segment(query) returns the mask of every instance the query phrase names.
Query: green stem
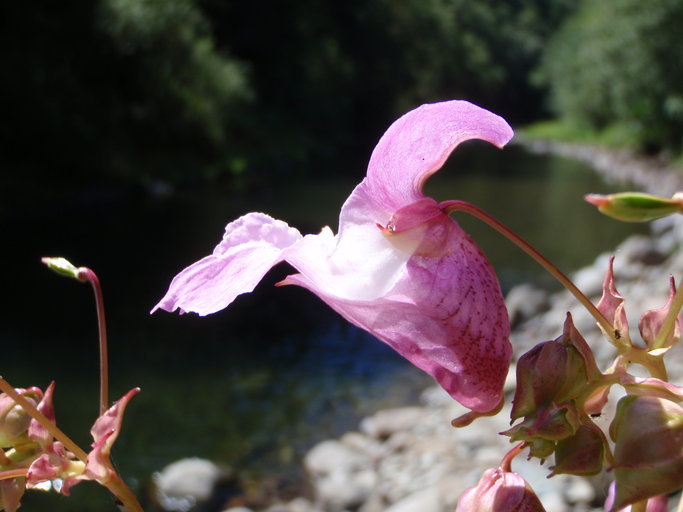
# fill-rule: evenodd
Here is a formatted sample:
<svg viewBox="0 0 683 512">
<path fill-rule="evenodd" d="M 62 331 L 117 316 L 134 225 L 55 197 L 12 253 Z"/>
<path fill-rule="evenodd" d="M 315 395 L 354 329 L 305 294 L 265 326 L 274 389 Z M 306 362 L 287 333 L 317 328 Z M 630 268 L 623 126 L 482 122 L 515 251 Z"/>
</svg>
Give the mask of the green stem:
<svg viewBox="0 0 683 512">
<path fill-rule="evenodd" d="M 497 231 L 521 249 L 563 285 L 588 311 L 595 319 L 605 333 L 617 344 L 617 340 L 614 337 L 614 328 L 610 323 L 587 297 L 578 289 L 574 283 L 551 262 L 531 245 L 509 228 L 486 212 L 467 202 L 457 200 L 443 201 L 439 206 L 444 212 L 451 213 L 457 211 L 461 211 L 469 214 L 482 221 Z"/>
<path fill-rule="evenodd" d="M 682 307 L 683 307 L 683 287 L 681 286 L 683 283 L 679 283 L 679 285 L 666 317 L 659 332 L 656 337 L 650 350 L 662 348 L 665 346 L 670 333 L 675 329 L 675 323 Z"/>
<path fill-rule="evenodd" d="M 104 486 L 115 496 L 122 506 L 122 510 L 129 512 L 145 512 L 134 494 L 117 473 L 111 473 L 105 482 L 98 480 L 98 482 Z"/>
<path fill-rule="evenodd" d="M 89 282 L 94 292 L 97 312 L 99 340 L 100 387 L 99 413 L 100 417 L 109 408 L 108 389 L 108 357 L 107 336 L 105 314 L 102 290 L 98 277 L 90 268 L 84 267 L 78 267 L 78 279 L 83 282 Z"/>
<path fill-rule="evenodd" d="M 80 460 L 85 463 L 87 462 L 87 454 L 51 421 L 46 417 L 30 402 L 18 393 L 15 390 L 4 378 L 0 377 L 0 389 L 13 399 L 19 405 L 34 419 L 47 429 L 54 438 L 63 443 L 65 447 L 69 450 Z"/>
</svg>

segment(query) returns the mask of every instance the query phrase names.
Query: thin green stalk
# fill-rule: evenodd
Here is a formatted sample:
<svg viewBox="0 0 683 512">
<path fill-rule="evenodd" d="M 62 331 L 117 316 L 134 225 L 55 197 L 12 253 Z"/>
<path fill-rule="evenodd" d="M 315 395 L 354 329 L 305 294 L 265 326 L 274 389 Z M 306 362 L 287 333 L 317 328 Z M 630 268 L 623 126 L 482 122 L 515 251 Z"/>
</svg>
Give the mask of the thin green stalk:
<svg viewBox="0 0 683 512">
<path fill-rule="evenodd" d="M 439 205 L 443 211 L 450 213 L 458 211 L 467 213 L 484 222 L 520 248 L 565 287 L 587 310 L 595 319 L 605 333 L 617 344 L 617 340 L 614 337 L 614 328 L 596 307 L 578 288 L 574 283 L 551 262 L 531 245 L 509 228 L 486 212 L 467 202 L 458 200 L 450 200 L 443 202 Z"/>
<path fill-rule="evenodd" d="M 46 417 L 30 402 L 14 390 L 14 388 L 2 377 L 0 377 L 0 389 L 13 399 L 19 405 L 34 419 L 47 429 L 54 438 L 63 443 L 65 447 L 69 450 L 80 460 L 85 463 L 87 462 L 87 454 L 77 445 L 62 431 L 51 421 Z"/>
</svg>

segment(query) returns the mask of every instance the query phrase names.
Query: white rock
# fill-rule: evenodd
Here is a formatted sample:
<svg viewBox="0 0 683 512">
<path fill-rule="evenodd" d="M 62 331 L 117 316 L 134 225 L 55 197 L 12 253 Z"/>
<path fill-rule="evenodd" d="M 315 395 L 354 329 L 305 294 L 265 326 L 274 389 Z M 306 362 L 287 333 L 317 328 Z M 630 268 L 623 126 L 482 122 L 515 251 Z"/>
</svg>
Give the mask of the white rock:
<svg viewBox="0 0 683 512">
<path fill-rule="evenodd" d="M 431 487 L 412 494 L 394 504 L 385 510 L 385 512 L 442 512 L 443 508 L 443 504 L 438 487 Z"/>
<path fill-rule="evenodd" d="M 207 460 L 198 458 L 189 458 L 180 460 L 168 465 L 159 472 L 153 474 L 152 478 L 155 485 L 155 497 L 160 506 L 165 510 L 171 512 L 184 512 L 189 510 L 197 504 L 209 500 L 216 485 L 226 474 L 223 470 L 213 463 Z"/>
<path fill-rule="evenodd" d="M 589 504 L 594 500 L 596 496 L 595 490 L 586 478 L 572 478 L 572 480 L 565 490 L 564 494 L 567 502 L 574 504 L 580 503 Z"/>
<path fill-rule="evenodd" d="M 403 407 L 394 409 L 382 410 L 373 415 L 362 420 L 360 430 L 369 436 L 378 439 L 386 438 L 398 431 L 410 429 L 414 427 L 424 419 L 425 413 L 424 409 L 420 407 Z"/>
<path fill-rule="evenodd" d="M 328 512 L 341 511 L 350 508 L 357 508 L 369 497 L 377 483 L 377 477 L 370 457 L 338 441 L 328 440 L 318 444 L 305 456 L 304 465 L 311 477 L 318 505 Z"/>
</svg>

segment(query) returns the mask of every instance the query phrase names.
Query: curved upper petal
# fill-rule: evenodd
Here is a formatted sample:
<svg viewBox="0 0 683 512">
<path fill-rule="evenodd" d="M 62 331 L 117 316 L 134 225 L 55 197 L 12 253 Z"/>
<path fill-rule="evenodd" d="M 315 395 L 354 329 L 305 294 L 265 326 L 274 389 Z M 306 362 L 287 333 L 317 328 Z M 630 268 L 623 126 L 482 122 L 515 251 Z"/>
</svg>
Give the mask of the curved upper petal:
<svg viewBox="0 0 683 512">
<path fill-rule="evenodd" d="M 282 222 L 262 213 L 249 213 L 227 225 L 221 243 L 214 249 L 213 254 L 203 258 L 185 269 L 174 278 L 166 294 L 151 312 L 161 309 L 171 312 L 178 308 L 183 312 L 195 312 L 202 316 L 210 314 L 225 308 L 240 294 L 251 292 L 271 267 L 283 260 L 283 251 L 303 238 L 299 231 Z"/>
<path fill-rule="evenodd" d="M 390 213 L 423 197 L 422 188 L 427 178 L 440 168 L 454 149 L 462 142 L 472 139 L 481 139 L 502 148 L 511 138 L 514 133 L 505 120 L 491 112 L 465 101 L 456 100 L 424 105 L 407 113 L 392 124 L 382 137 L 372 153 L 368 168 L 366 181 L 370 196 L 379 207 Z"/>
</svg>

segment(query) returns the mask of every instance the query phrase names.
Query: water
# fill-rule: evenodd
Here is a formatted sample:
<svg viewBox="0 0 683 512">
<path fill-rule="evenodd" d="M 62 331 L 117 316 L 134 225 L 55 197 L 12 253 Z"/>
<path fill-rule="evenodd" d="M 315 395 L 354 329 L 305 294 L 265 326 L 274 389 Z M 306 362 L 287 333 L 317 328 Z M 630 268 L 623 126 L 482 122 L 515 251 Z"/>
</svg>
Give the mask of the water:
<svg viewBox="0 0 683 512">
<path fill-rule="evenodd" d="M 16 386 L 46 386 L 52 378 L 57 381 L 56 402 L 59 425 L 83 447 L 91 443 L 87 431 L 97 411 L 96 322 L 89 288 L 47 272 L 38 262 L 42 255 L 61 255 L 97 271 L 103 283 L 110 327 L 112 400 L 136 385 L 143 390 L 131 403 L 114 453 L 122 472 L 141 496 L 152 472 L 181 457 L 199 456 L 230 465 L 255 478 L 276 478 L 279 486 L 296 485 L 300 476 L 297 463 L 311 443 L 356 427 L 360 418 L 378 408 L 413 402 L 430 380 L 369 335 L 345 323 L 309 292 L 293 287 L 271 287 L 291 270 L 282 265 L 271 271 L 255 293 L 241 297 L 228 310 L 205 318 L 148 312 L 165 291 L 172 277 L 183 267 L 210 252 L 221 236 L 224 225 L 246 211 L 263 210 L 307 232 L 317 232 L 324 223 L 335 227 L 339 208 L 356 181 L 337 178 L 258 192 L 248 196 L 226 197 L 217 192 L 182 191 L 166 200 L 106 189 L 71 196 L 51 197 L 47 191 L 35 190 L 36 201 L 22 201 L 20 207 L 3 208 L 5 307 L 0 325 L 3 353 L 1 374 Z M 581 199 L 583 193 L 614 191 L 582 164 L 560 158 L 528 154 L 516 147 L 502 151 L 474 144 L 458 152 L 428 184 L 427 191 L 439 199 L 466 199 L 497 216 L 567 271 L 585 265 L 638 228 L 601 217 Z M 521 251 L 482 224 L 459 214 L 457 218 L 489 255 L 505 289 L 524 281 L 553 285 Z M 105 499 L 93 484 L 76 486 L 74 501 L 41 496 L 26 502 L 26 509 L 92 510 Z"/>
</svg>

